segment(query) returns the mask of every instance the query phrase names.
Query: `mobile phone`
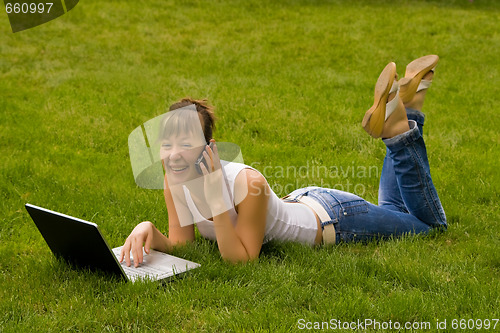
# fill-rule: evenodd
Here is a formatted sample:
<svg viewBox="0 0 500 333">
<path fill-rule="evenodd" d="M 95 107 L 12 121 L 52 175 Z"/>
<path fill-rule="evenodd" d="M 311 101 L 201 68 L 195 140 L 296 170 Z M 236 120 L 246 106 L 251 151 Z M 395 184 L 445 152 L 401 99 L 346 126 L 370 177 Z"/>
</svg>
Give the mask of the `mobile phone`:
<svg viewBox="0 0 500 333">
<path fill-rule="evenodd" d="M 203 163 L 208 171 L 209 168 L 208 167 L 207 160 L 206 162 L 204 155 L 203 157 L 203 152 L 205 152 L 205 149 L 203 149 L 203 150 L 195 163 L 195 167 L 197 171 L 200 175 L 203 174 L 201 168 L 201 163 Z M 211 142 L 210 141 L 209 146 L 213 151 L 213 142 Z"/>
</svg>

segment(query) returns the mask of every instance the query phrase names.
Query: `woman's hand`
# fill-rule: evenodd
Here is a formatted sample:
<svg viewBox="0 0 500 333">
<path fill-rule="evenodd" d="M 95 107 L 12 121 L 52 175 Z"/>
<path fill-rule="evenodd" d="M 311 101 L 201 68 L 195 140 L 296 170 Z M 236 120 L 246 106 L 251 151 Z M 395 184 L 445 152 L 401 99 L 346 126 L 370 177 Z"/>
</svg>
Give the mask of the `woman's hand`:
<svg viewBox="0 0 500 333">
<path fill-rule="evenodd" d="M 218 215 L 230 209 L 233 205 L 229 195 L 228 188 L 219 156 L 217 147 L 214 140 L 212 138 L 213 146 L 213 150 L 207 145 L 203 154 L 203 155 L 208 164 L 208 168 L 203 164 L 200 165 L 204 178 L 204 191 L 205 199 L 212 212 L 212 216 Z"/>
<path fill-rule="evenodd" d="M 127 266 L 131 266 L 130 252 L 132 252 L 132 256 L 134 260 L 134 266 L 137 267 L 143 262 L 143 246 L 145 252 L 149 255 L 151 246 L 153 239 L 153 235 L 155 227 L 151 222 L 145 221 L 138 224 L 127 238 L 121 250 L 120 262 L 123 262 L 124 258 Z"/>
</svg>

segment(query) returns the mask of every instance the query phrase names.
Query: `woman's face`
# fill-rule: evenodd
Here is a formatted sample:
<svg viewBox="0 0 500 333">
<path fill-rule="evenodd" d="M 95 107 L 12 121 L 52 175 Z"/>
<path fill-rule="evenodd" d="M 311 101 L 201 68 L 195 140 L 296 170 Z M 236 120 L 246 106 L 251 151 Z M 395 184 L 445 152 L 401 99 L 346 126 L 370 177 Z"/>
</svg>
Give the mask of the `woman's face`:
<svg viewBox="0 0 500 333">
<path fill-rule="evenodd" d="M 182 134 L 178 135 L 173 135 L 161 141 L 160 154 L 169 183 L 176 184 L 194 179 L 201 176 L 196 170 L 195 163 L 204 149 L 205 149 L 206 143 L 198 138 L 188 134 Z"/>
</svg>

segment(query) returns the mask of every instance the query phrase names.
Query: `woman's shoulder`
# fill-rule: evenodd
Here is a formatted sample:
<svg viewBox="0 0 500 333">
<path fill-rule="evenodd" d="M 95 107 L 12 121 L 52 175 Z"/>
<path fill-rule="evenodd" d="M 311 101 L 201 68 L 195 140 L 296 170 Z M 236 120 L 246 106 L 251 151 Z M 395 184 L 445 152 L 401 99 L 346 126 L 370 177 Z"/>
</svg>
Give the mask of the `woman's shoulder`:
<svg viewBox="0 0 500 333">
<path fill-rule="evenodd" d="M 221 164 L 225 171 L 228 172 L 228 171 L 233 172 L 238 172 L 244 169 L 251 169 L 255 170 L 254 168 L 250 166 L 243 163 L 237 162 L 233 162 L 229 161 L 221 160 Z"/>
<path fill-rule="evenodd" d="M 256 169 L 248 165 L 242 163 L 234 162 L 221 161 L 225 173 L 227 178 L 230 182 L 232 181 L 240 183 L 246 178 L 250 176 L 250 180 L 265 180 L 265 177 Z"/>
<path fill-rule="evenodd" d="M 267 191 L 268 185 L 267 181 L 263 175 L 257 170 L 249 166 L 243 165 L 244 167 L 241 168 L 234 181 L 234 195 L 235 203 L 237 204 L 244 200 L 248 194 L 255 196 L 264 195 Z"/>
</svg>

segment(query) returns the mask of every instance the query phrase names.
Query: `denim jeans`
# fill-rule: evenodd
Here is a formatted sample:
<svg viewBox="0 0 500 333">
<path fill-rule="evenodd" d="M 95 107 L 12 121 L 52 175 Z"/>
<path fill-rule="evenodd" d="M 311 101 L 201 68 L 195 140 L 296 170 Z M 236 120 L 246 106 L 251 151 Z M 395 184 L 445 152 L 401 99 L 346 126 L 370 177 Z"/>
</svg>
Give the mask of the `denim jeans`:
<svg viewBox="0 0 500 333">
<path fill-rule="evenodd" d="M 380 180 L 379 195 L 379 205 L 377 206 L 353 194 L 337 190 L 317 187 L 309 187 L 296 190 L 289 194 L 287 201 L 296 201 L 303 196 L 308 196 L 320 203 L 332 220 L 322 223 L 322 226 L 333 223 L 336 231 L 336 242 L 364 241 L 408 234 L 426 233 L 433 228 L 446 229 L 447 225 L 444 211 L 431 178 L 426 149 L 422 135 L 424 119 L 424 114 L 419 111 L 407 109 L 410 130 L 393 138 L 383 140 L 386 145 L 386 154 Z"/>
</svg>

